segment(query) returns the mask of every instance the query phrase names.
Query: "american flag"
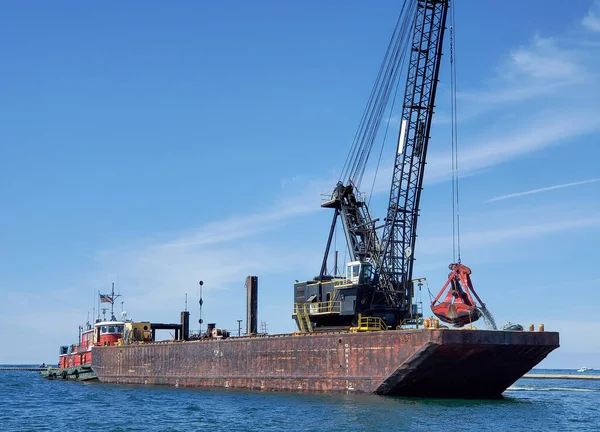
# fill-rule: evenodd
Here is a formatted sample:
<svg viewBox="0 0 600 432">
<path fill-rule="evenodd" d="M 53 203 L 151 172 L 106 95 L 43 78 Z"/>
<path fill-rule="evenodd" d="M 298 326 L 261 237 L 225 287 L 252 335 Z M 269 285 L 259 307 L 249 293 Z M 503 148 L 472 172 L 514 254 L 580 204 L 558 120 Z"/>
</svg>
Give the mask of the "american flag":
<svg viewBox="0 0 600 432">
<path fill-rule="evenodd" d="M 113 300 L 111 296 L 107 294 L 100 294 L 100 302 L 105 303 L 103 302 L 113 303 Z"/>
</svg>

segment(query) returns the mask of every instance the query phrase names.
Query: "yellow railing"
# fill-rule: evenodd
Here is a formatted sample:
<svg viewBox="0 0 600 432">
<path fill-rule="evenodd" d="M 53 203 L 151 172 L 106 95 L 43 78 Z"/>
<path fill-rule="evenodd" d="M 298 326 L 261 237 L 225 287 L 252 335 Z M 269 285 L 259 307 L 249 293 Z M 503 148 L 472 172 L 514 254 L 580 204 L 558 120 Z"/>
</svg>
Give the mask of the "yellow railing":
<svg viewBox="0 0 600 432">
<path fill-rule="evenodd" d="M 328 301 L 325 302 L 294 303 L 294 313 L 298 321 L 299 329 L 302 333 L 307 332 L 313 332 L 312 323 L 310 317 L 315 315 L 336 314 L 341 314 L 341 301 Z"/>
<path fill-rule="evenodd" d="M 336 288 L 342 286 L 351 286 L 352 282 L 349 280 L 341 276 L 336 276 L 331 280 Z M 315 282 L 317 283 L 310 283 L 306 285 L 308 286 L 314 286 L 319 284 L 319 282 Z M 327 283 L 329 282 L 328 280 Z"/>
<path fill-rule="evenodd" d="M 359 314 L 358 323 L 357 327 L 353 327 L 350 329 L 352 332 L 373 331 L 380 331 L 387 330 L 387 327 L 383 319 L 376 317 L 364 317 Z"/>
<path fill-rule="evenodd" d="M 344 286 L 348 286 L 352 285 L 352 282 L 346 279 L 339 278 L 341 279 L 334 279 L 334 287 L 339 288 L 337 287 Z"/>
<path fill-rule="evenodd" d="M 331 314 L 337 314 L 341 313 L 341 301 L 327 301 L 325 302 L 297 303 L 294 304 L 294 311 L 297 315 L 300 314 L 310 315 Z"/>
</svg>

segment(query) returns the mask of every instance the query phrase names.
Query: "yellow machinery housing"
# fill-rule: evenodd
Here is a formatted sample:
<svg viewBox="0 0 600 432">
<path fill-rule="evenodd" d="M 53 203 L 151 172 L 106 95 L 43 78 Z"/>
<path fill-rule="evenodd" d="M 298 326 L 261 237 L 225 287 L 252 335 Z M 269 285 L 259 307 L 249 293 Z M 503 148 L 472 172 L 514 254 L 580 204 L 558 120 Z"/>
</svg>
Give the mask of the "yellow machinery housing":
<svg viewBox="0 0 600 432">
<path fill-rule="evenodd" d="M 124 331 L 122 340 L 124 345 L 141 343 L 152 342 L 152 330 L 150 322 L 126 322 L 124 325 Z"/>
</svg>

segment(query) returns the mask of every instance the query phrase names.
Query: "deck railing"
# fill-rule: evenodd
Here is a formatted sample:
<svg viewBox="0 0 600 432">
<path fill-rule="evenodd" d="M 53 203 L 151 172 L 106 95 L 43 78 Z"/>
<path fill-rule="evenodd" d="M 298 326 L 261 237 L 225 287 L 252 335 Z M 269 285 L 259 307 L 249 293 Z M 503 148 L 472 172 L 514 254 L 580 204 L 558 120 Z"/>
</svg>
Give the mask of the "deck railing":
<svg viewBox="0 0 600 432">
<path fill-rule="evenodd" d="M 341 301 L 328 301 L 324 302 L 297 303 L 294 304 L 294 310 L 295 314 L 313 315 L 330 314 L 337 314 L 341 313 Z"/>
<path fill-rule="evenodd" d="M 355 332 L 370 331 L 380 331 L 387 330 L 387 326 L 382 318 L 378 317 L 364 317 L 359 314 L 358 323 L 357 327 L 352 327 L 351 331 Z"/>
</svg>

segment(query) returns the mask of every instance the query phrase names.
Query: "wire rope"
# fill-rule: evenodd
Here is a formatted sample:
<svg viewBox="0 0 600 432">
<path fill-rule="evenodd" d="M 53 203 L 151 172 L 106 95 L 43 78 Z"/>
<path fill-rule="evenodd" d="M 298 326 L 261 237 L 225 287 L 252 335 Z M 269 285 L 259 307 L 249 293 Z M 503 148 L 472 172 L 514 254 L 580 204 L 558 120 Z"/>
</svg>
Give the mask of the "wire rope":
<svg viewBox="0 0 600 432">
<path fill-rule="evenodd" d="M 370 94 L 369 99 L 363 113 L 341 173 L 340 181 L 360 187 L 371 152 L 392 92 L 397 93 L 399 78 L 407 51 L 408 42 L 412 33 L 412 18 L 414 13 L 416 0 L 405 0 L 404 2 L 378 73 Z"/>
<path fill-rule="evenodd" d="M 449 30 L 450 42 L 450 61 L 451 83 L 451 116 L 452 138 L 452 202 L 453 224 L 453 258 L 454 262 L 461 263 L 460 228 L 459 176 L 458 145 L 458 130 L 457 107 L 457 85 L 456 62 L 456 49 L 455 36 L 456 32 L 455 21 L 455 9 L 454 2 L 451 2 L 450 8 L 451 16 L 451 25 Z"/>
</svg>

